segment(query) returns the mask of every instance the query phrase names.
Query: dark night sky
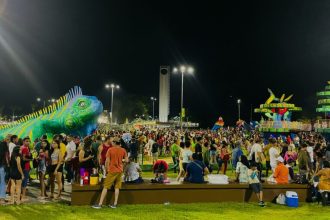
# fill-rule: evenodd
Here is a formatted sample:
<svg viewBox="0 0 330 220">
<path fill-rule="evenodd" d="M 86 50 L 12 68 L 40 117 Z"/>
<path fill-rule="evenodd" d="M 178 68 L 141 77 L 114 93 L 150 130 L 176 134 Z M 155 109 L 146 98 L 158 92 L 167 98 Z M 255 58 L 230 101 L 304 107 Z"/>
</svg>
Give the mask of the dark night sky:
<svg viewBox="0 0 330 220">
<path fill-rule="evenodd" d="M 158 74 L 160 65 L 175 65 L 186 63 L 194 66 L 196 73 L 185 80 L 185 105 L 190 113 L 205 126 L 212 126 L 218 116 L 222 115 L 226 121 L 233 121 L 237 116 L 236 97 L 243 99 L 242 110 L 243 118 L 248 120 L 250 116 L 250 105 L 256 106 L 268 98 L 267 87 L 272 88 L 277 93 L 296 94 L 292 101 L 306 110 L 299 116 L 315 117 L 316 92 L 322 89 L 329 78 L 330 64 L 330 1 L 244 1 L 240 3 L 236 1 L 199 1 L 195 3 L 191 1 L 153 1 L 154 3 L 138 1 L 90 0 L 31 0 L 27 1 L 15 0 L 0 0 L 0 104 L 6 106 L 19 105 L 27 112 L 36 97 L 58 97 L 75 85 L 80 85 L 86 94 L 98 96 L 104 102 L 109 95 L 104 89 L 105 82 L 118 82 L 123 89 L 115 96 L 120 99 L 120 93 L 133 93 L 145 96 L 158 95 Z M 172 76 L 171 111 L 172 115 L 179 112 L 180 77 Z M 260 119 L 255 114 L 253 119 Z"/>
</svg>

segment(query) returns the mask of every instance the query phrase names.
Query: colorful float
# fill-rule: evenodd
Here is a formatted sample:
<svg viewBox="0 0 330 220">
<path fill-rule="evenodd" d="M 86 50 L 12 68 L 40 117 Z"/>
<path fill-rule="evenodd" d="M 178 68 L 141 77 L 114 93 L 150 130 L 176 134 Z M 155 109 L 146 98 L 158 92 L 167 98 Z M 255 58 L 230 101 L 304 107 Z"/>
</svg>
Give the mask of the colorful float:
<svg viewBox="0 0 330 220">
<path fill-rule="evenodd" d="M 298 112 L 302 111 L 302 108 L 288 102 L 292 99 L 293 95 L 287 97 L 284 93 L 280 98 L 276 97 L 272 90 L 268 89 L 270 96 L 265 103 L 260 105 L 260 107 L 255 109 L 254 112 L 263 114 L 266 118 L 266 120 L 262 117 L 258 130 L 262 132 L 279 133 L 288 133 L 297 131 L 306 130 L 305 126 L 303 123 L 295 121 L 291 121 L 293 112 Z"/>
<path fill-rule="evenodd" d="M 322 113 L 322 117 L 324 117 L 324 119 L 320 120 L 318 120 L 315 126 L 315 129 L 316 131 L 321 133 L 326 136 L 329 141 L 330 139 L 330 93 L 330 81 L 328 81 L 328 84 L 325 88 L 325 90 L 317 93 L 318 103 L 316 110 L 317 113 Z"/>
</svg>

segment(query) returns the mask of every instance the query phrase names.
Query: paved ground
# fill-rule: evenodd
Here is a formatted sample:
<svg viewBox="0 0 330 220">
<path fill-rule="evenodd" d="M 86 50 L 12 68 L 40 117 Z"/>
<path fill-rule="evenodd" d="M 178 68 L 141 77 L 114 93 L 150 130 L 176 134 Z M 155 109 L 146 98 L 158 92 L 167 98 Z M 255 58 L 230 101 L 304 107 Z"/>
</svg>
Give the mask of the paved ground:
<svg viewBox="0 0 330 220">
<path fill-rule="evenodd" d="M 52 199 L 48 198 L 42 200 L 37 197 L 40 197 L 40 187 L 39 180 L 32 180 L 31 184 L 30 182 L 27 188 L 27 193 L 28 201 L 22 202 L 24 203 L 33 204 L 38 203 L 42 204 L 55 202 L 59 202 L 70 203 L 71 201 L 71 185 L 66 183 L 64 185 L 64 192 L 62 192 L 61 200 Z M 57 186 L 55 182 L 55 190 L 54 195 L 56 198 L 57 194 Z M 8 194 L 7 199 L 10 200 L 10 196 Z M 50 191 L 47 191 L 48 196 L 50 195 Z"/>
</svg>

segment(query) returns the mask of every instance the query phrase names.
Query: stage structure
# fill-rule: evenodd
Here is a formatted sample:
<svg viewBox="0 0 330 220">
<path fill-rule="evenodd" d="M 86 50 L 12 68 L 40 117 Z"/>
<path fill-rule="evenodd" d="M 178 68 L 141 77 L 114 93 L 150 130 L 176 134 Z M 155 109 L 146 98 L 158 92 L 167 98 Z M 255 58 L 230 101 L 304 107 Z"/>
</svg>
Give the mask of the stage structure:
<svg viewBox="0 0 330 220">
<path fill-rule="evenodd" d="M 160 66 L 159 81 L 159 122 L 168 122 L 168 119 L 170 107 L 170 67 L 168 66 Z"/>
<path fill-rule="evenodd" d="M 284 133 L 288 132 L 304 130 L 310 129 L 305 127 L 307 126 L 301 122 L 291 121 L 292 113 L 302 111 L 302 107 L 297 107 L 293 104 L 287 103 L 294 96 L 292 95 L 286 97 L 284 93 L 280 98 L 277 98 L 272 91 L 268 89 L 270 96 L 265 103 L 260 105 L 260 108 L 254 109 L 255 113 L 262 113 L 266 116 L 267 120 L 262 119 L 260 123 L 259 129 L 261 132 Z"/>
<path fill-rule="evenodd" d="M 324 114 L 321 116 L 325 118 L 322 120 L 318 120 L 315 126 L 315 130 L 323 134 L 330 140 L 330 81 L 328 81 L 328 85 L 325 88 L 325 90 L 317 93 L 318 101 L 318 107 L 316 108 L 316 112 Z"/>
<path fill-rule="evenodd" d="M 92 133 L 97 127 L 97 120 L 103 110 L 103 105 L 96 97 L 83 95 L 80 87 L 76 86 L 67 93 L 67 94 L 61 97 L 57 100 L 53 104 L 38 111 L 25 116 L 20 119 L 9 124 L 0 126 L 0 138 L 4 138 L 8 134 L 16 134 L 19 138 L 30 137 L 34 141 L 35 139 L 40 137 L 44 134 L 51 138 L 55 134 L 65 133 L 66 134 L 78 135 L 82 137 Z"/>
</svg>

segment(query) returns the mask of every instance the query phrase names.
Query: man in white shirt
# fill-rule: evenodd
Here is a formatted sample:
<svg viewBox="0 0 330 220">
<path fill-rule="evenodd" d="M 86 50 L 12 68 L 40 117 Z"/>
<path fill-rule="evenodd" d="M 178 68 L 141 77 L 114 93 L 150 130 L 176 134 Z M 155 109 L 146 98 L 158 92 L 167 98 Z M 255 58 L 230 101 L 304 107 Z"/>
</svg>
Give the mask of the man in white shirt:
<svg viewBox="0 0 330 220">
<path fill-rule="evenodd" d="M 274 174 L 275 170 L 275 169 L 277 165 L 277 163 L 276 159 L 277 159 L 280 153 L 276 145 L 275 143 L 269 150 L 270 164 L 270 165 Z"/>
<path fill-rule="evenodd" d="M 257 140 L 256 143 L 253 144 L 251 148 L 250 156 L 251 160 L 255 161 L 256 163 L 260 163 L 261 161 L 261 159 L 262 147 L 260 143 L 262 142 L 259 140 Z"/>
<path fill-rule="evenodd" d="M 16 135 L 12 135 L 10 138 L 10 142 L 8 146 L 9 148 L 9 150 L 10 158 L 13 151 L 13 149 L 17 146 L 18 140 L 18 136 Z"/>
<path fill-rule="evenodd" d="M 250 156 L 251 160 L 255 162 L 257 166 L 259 178 L 261 180 L 262 167 L 261 163 L 262 157 L 262 141 L 261 139 L 257 139 L 255 143 L 253 144 L 251 149 Z"/>
<path fill-rule="evenodd" d="M 73 169 L 72 158 L 74 157 L 76 150 L 76 145 L 74 141 L 72 140 L 74 139 L 72 135 L 68 135 L 67 138 L 68 144 L 66 146 L 66 151 L 67 153 L 65 159 L 65 167 L 67 171 L 67 182 L 70 184 L 73 178 Z"/>
</svg>

